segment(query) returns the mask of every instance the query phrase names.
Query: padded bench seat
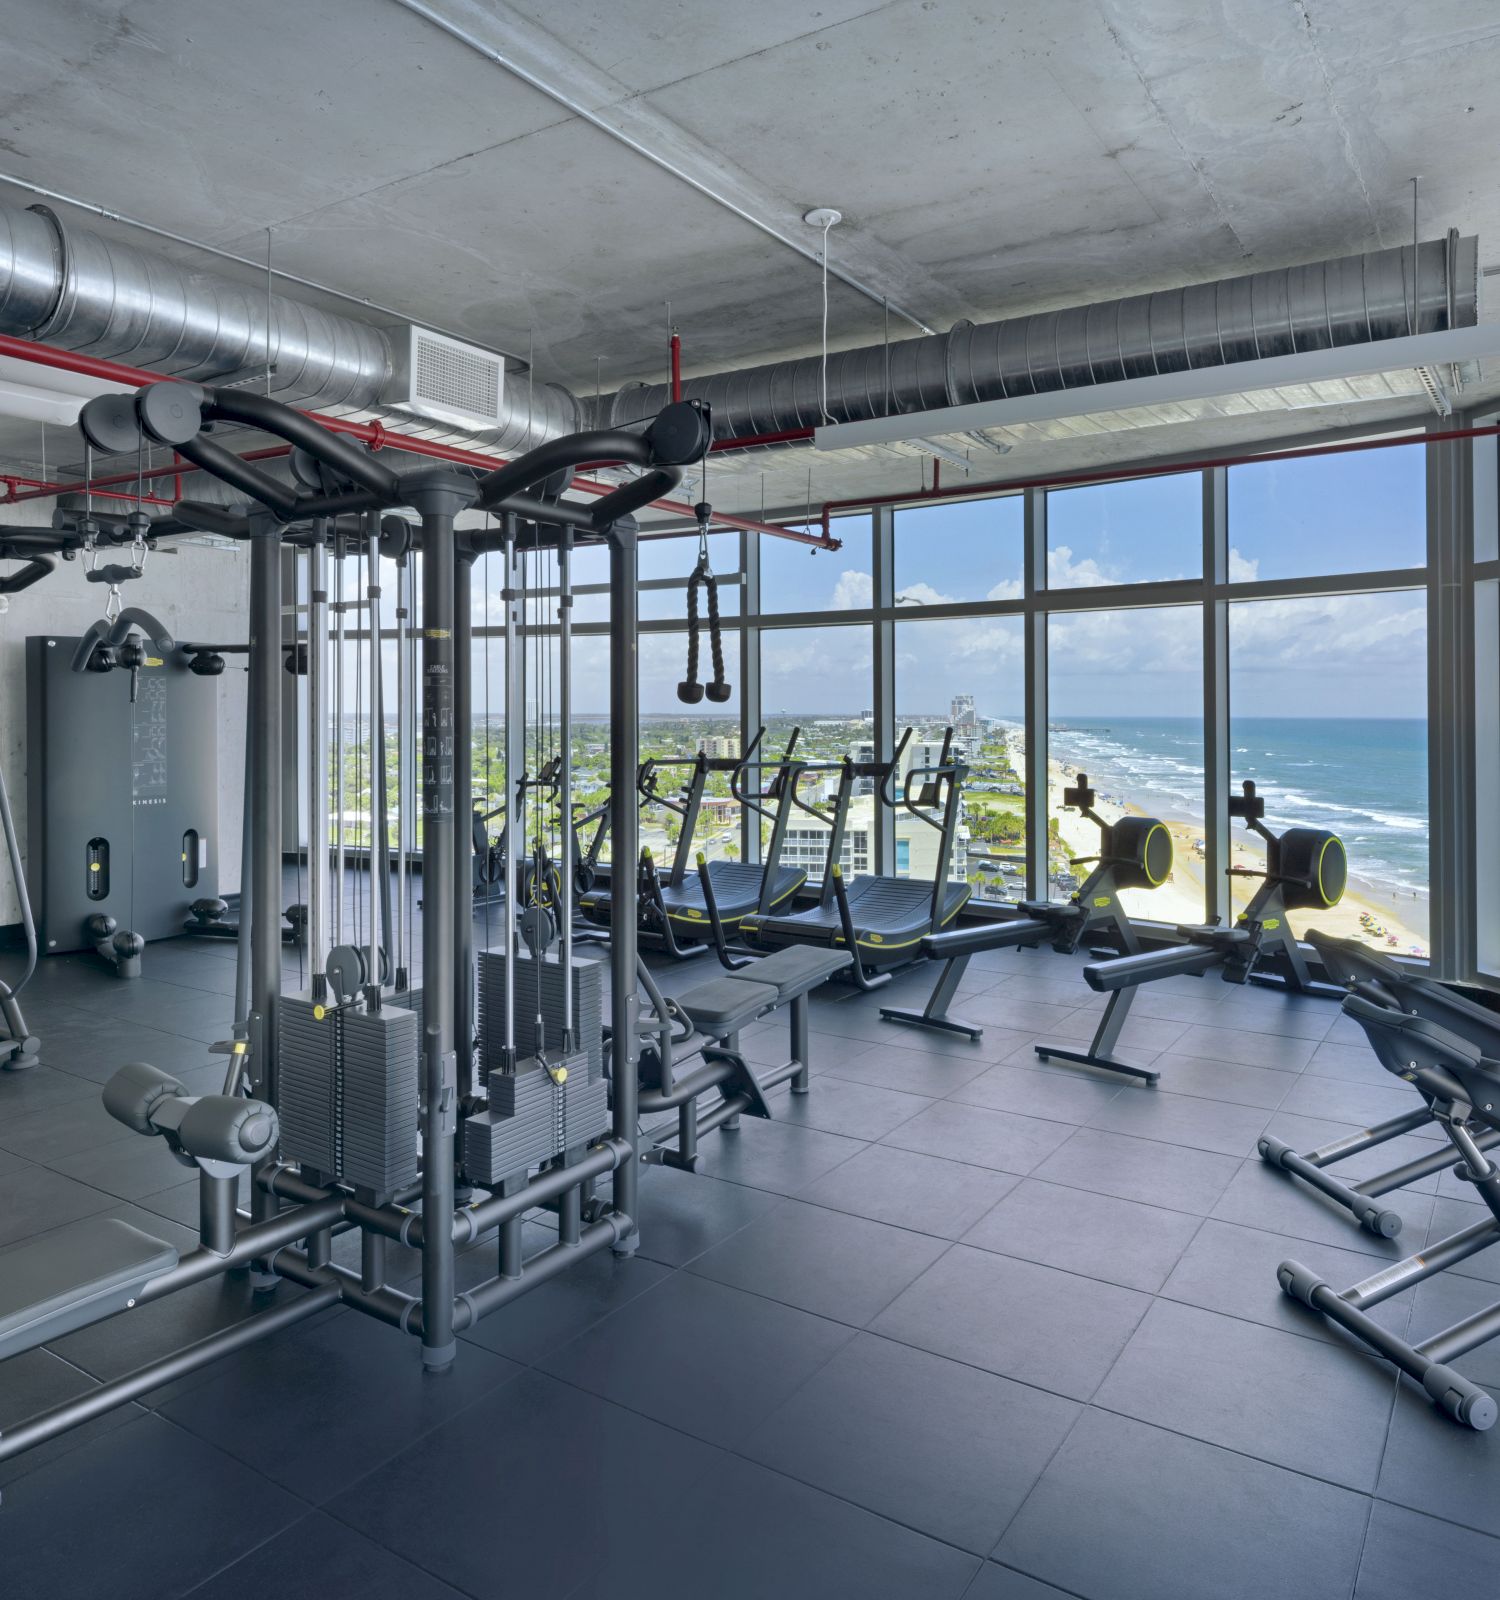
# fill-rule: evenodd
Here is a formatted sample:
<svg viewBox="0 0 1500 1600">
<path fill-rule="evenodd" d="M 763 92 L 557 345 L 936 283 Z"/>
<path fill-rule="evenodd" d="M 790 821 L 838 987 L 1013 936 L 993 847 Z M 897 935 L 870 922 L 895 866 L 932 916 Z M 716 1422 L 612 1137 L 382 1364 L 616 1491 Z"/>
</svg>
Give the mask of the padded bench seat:
<svg viewBox="0 0 1500 1600">
<path fill-rule="evenodd" d="M 148 1282 L 177 1265 L 177 1248 L 115 1218 L 85 1218 L 0 1255 L 0 1360 L 98 1321 L 126 1307 Z"/>
<path fill-rule="evenodd" d="M 779 1003 L 778 990 L 774 985 L 748 981 L 736 976 L 727 975 L 711 979 L 676 997 L 676 1002 L 700 1033 L 719 1040 L 734 1034 L 766 1011 Z"/>
<path fill-rule="evenodd" d="M 831 950 L 809 945 L 789 945 L 732 974 L 736 982 L 775 986 L 778 992 L 778 1004 L 783 1004 L 806 993 L 852 965 L 852 955 L 846 950 Z"/>
</svg>

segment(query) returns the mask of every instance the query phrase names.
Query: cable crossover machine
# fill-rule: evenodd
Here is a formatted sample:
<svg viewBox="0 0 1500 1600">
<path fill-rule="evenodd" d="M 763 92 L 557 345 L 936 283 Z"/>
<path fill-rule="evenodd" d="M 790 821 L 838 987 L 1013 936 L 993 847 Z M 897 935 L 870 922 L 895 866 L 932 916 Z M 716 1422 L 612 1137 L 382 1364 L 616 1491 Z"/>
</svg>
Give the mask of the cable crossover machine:
<svg viewBox="0 0 1500 1600">
<path fill-rule="evenodd" d="M 167 382 L 88 403 L 85 427 L 131 450 L 165 444 L 251 502 L 248 514 L 188 500 L 141 532 L 146 540 L 206 530 L 249 546 L 247 804 L 248 1010 L 219 1094 L 197 1095 L 147 1063 L 124 1065 L 104 1088 L 105 1109 L 141 1137 L 157 1137 L 199 1178 L 200 1243 L 187 1253 L 117 1218 L 75 1221 L 9 1253 L 0 1287 L 0 1359 L 224 1273 L 248 1271 L 257 1290 L 292 1281 L 306 1292 L 3 1432 L 1 1461 L 336 1303 L 352 1307 L 414 1337 L 428 1370 L 454 1362 L 457 1334 L 596 1250 L 635 1251 L 640 1161 L 665 1157 L 640 1137 L 643 1072 L 652 1108 L 678 1111 L 686 1167 L 698 1134 L 765 1111 L 765 1087 L 736 1048 L 738 1029 L 786 1004 L 800 1051 L 771 1077 L 806 1088 L 806 991 L 847 956 L 723 977 L 643 1016 L 635 918 L 613 926 L 607 963 L 574 955 L 570 930 L 574 873 L 562 872 L 555 917 L 529 916 L 517 883 L 529 825 L 515 782 L 507 782 L 501 948 L 474 956 L 471 596 L 474 562 L 493 553 L 502 562 L 507 666 L 514 668 L 527 597 L 526 564 L 555 563 L 558 591 L 559 818 L 571 822 L 570 552 L 582 544 L 609 550 L 612 791 L 607 822 L 617 861 L 637 860 L 637 510 L 672 490 L 711 442 L 707 408 L 674 402 L 643 426 L 581 433 L 544 443 L 482 477 L 430 466 L 400 472 L 298 411 L 246 391 Z M 339 931 L 330 886 L 329 792 L 343 783 L 343 763 L 330 775 L 329 726 L 344 726 L 344 696 L 330 719 L 329 555 L 335 544 L 365 566 L 370 726 L 369 892 L 367 921 Z M 297 716 L 284 728 L 283 551 L 291 548 L 306 567 L 307 987 L 282 994 L 283 770 L 295 752 Z M 413 641 L 411 672 L 398 671 L 399 792 L 396 908 L 388 904 L 381 651 L 381 553 L 398 560 L 398 647 Z M 258 430 L 293 446 L 290 484 L 231 453 L 212 434 L 217 423 Z M 573 468 L 603 459 L 639 472 L 587 508 L 561 498 Z M 494 1274 L 461 1292 L 455 1282 L 455 1251 L 494 1234 Z M 420 1288 L 410 1294 L 388 1282 L 386 1251 L 391 1240 L 421 1252 Z M 558 1215 L 557 1244 L 523 1258 L 521 1217 L 540 1206 Z M 509 776 L 522 771 L 520 670 L 507 672 Z M 408 850 L 420 875 L 421 915 L 405 937 Z M 360 1237 L 358 1269 L 332 1259 L 335 1235 Z M 490 514 L 488 527 L 457 529 L 456 519 L 471 508 Z M 397 508 L 414 509 L 419 523 L 392 528 Z M 249 1175 L 249 1209 L 238 1209 L 239 1180 Z"/>
</svg>

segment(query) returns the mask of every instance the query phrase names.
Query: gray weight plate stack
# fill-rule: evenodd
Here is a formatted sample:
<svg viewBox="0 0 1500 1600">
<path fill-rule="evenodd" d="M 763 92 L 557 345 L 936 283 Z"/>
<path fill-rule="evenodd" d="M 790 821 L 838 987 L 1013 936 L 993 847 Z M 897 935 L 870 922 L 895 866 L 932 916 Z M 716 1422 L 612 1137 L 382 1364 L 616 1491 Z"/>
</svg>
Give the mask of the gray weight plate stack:
<svg viewBox="0 0 1500 1600">
<path fill-rule="evenodd" d="M 559 1048 L 563 1039 L 563 992 L 561 959 L 555 954 L 545 956 L 541 964 L 541 1008 L 545 1029 L 545 1041 L 539 1038 L 536 1026 L 538 970 L 529 954 L 518 953 L 515 976 L 515 1043 L 519 1058 L 534 1057 L 544 1044 L 550 1052 Z M 587 1062 L 587 1078 L 597 1082 L 603 1074 L 603 963 L 574 956 L 572 968 L 575 1039 Z M 478 994 L 482 1076 L 501 1064 L 504 1033 L 505 993 L 505 964 L 503 952 L 481 952 L 478 957 Z"/>
<path fill-rule="evenodd" d="M 521 1175 L 572 1148 L 586 1145 L 607 1131 L 609 1124 L 607 1087 L 602 1080 L 588 1078 L 586 1057 L 581 1052 L 567 1058 L 568 1077 L 559 1085 L 545 1069 L 527 1062 L 515 1073 L 492 1072 L 488 1081 L 489 1109 L 464 1120 L 464 1166 L 469 1178 L 490 1185 Z"/>
<path fill-rule="evenodd" d="M 339 1035 L 334 1013 L 326 1013 L 321 1020 L 314 1016 L 314 1004 L 309 996 L 283 996 L 278 1009 L 279 1064 L 276 1107 L 281 1127 L 280 1149 L 285 1159 L 304 1163 L 326 1174 L 338 1171 Z"/>
<path fill-rule="evenodd" d="M 418 1036 L 416 1015 L 396 1006 L 383 1006 L 376 1014 L 353 1008 L 339 1014 L 342 1032 L 342 1164 L 338 1172 L 345 1180 L 374 1191 L 382 1199 L 415 1181 L 419 1172 Z"/>
<path fill-rule="evenodd" d="M 412 1012 L 389 1004 L 373 1015 L 359 1008 L 327 1009 L 320 1020 L 310 996 L 284 996 L 279 1009 L 280 1069 L 277 1106 L 283 1129 L 282 1155 L 372 1191 L 380 1200 L 415 1181 L 418 1174 L 419 1111 L 418 1023 Z"/>
</svg>

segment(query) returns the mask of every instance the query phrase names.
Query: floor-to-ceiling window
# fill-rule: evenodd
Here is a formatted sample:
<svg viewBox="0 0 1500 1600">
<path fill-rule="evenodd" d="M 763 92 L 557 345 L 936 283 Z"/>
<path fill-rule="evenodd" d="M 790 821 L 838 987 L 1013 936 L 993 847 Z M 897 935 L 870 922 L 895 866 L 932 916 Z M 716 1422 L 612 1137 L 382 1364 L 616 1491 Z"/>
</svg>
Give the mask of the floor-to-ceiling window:
<svg viewBox="0 0 1500 1600">
<path fill-rule="evenodd" d="M 783 749 L 797 729 L 796 756 L 809 767 L 797 790 L 798 798 L 823 815 L 798 808 L 786 832 L 783 863 L 805 869 L 812 878 L 822 878 L 829 840 L 827 823 L 838 789 L 840 764 L 846 755 L 870 760 L 874 738 L 871 630 L 868 625 L 769 629 L 762 634 L 762 714 L 768 747 L 775 753 Z M 859 780 L 851 799 L 840 864 L 849 873 L 875 870 L 876 798 L 871 780 Z M 762 842 L 769 836 L 769 824 L 762 823 Z"/>
<path fill-rule="evenodd" d="M 1173 842 L 1173 870 L 1162 885 L 1122 889 L 1119 903 L 1133 917 L 1176 923 L 1200 922 L 1205 913 L 1205 799 L 1201 612 L 1194 606 L 1056 612 L 1048 622 L 1048 892 L 1062 898 L 1083 883 L 1102 847 L 1096 822 L 1063 803 L 1065 791 L 1084 774 L 1096 794 L 1094 814 L 1109 825 L 1126 816 L 1150 816 L 1165 822 Z"/>
<path fill-rule="evenodd" d="M 1274 832 L 1293 825 L 1336 831 L 1349 853 L 1349 885 L 1340 907 L 1292 913 L 1291 924 L 1300 934 L 1310 926 L 1354 937 L 1394 953 L 1427 956 L 1429 949 L 1427 706 L 1427 590 L 1359 587 L 1346 574 L 1421 570 L 1426 554 L 1426 463 L 1423 449 L 1397 446 L 1318 457 L 1238 465 L 1227 472 L 1228 568 L 1231 595 L 1275 580 L 1297 580 L 1303 592 L 1236 601 L 1229 606 L 1230 777 L 1235 788 L 1250 778 L 1267 801 L 1267 820 Z M 1260 842 L 1236 826 L 1233 857 L 1243 867 L 1261 864 Z M 1236 877 L 1236 909 L 1244 904 L 1255 881 Z"/>
</svg>

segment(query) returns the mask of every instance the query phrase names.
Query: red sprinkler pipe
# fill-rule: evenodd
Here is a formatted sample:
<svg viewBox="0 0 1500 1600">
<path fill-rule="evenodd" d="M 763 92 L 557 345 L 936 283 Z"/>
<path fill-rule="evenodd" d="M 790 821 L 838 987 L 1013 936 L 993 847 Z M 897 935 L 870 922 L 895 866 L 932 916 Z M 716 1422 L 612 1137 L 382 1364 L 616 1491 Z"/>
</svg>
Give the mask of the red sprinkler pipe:
<svg viewBox="0 0 1500 1600">
<path fill-rule="evenodd" d="M 1 503 L 14 503 L 32 499 L 52 497 L 63 493 L 80 492 L 89 487 L 96 493 L 107 498 L 123 500 L 167 507 L 174 505 L 176 501 L 152 495 L 141 495 L 102 487 L 98 484 L 90 485 L 51 484 L 43 480 L 10 474 L 0 474 L 0 482 L 6 486 L 7 492 Z M 135 482 L 138 474 L 122 475 L 131 482 Z M 24 487 L 28 493 L 17 494 L 16 489 Z M 153 474 L 141 474 L 142 478 Z"/>
<path fill-rule="evenodd" d="M 823 503 L 818 521 L 827 536 L 832 516 L 848 511 L 957 499 L 978 498 L 1001 493 L 1084 484 L 1096 484 L 1261 463 L 1269 463 L 1409 445 L 1425 445 L 1500 435 L 1500 423 L 1368 440 L 1343 441 L 1319 446 L 1296 447 L 1274 452 L 1251 453 L 1127 467 L 957 485 L 908 493 L 897 493 L 832 500 Z"/>
<path fill-rule="evenodd" d="M 679 335 L 674 329 L 670 336 L 669 345 L 670 351 L 671 397 L 673 402 L 680 402 L 682 398 L 681 355 L 681 343 Z"/>
<path fill-rule="evenodd" d="M 162 381 L 184 381 L 89 355 L 7 335 L 0 335 L 0 355 L 136 388 Z M 388 447 L 455 464 L 489 470 L 506 463 L 504 458 L 391 431 L 378 422 L 362 423 L 310 411 L 303 413 L 330 431 L 358 439 L 376 450 Z M 830 538 L 724 513 L 715 513 L 713 520 L 719 526 L 789 539 L 795 542 L 838 548 L 838 543 Z M 42 498 L 65 492 L 82 492 L 88 485 L 51 486 L 38 484 L 27 495 L 7 497 L 19 499 Z M 601 497 L 614 491 L 617 485 L 586 479 L 575 479 L 572 488 Z M 693 507 L 685 502 L 663 498 L 652 505 L 673 515 L 693 518 Z M 245 460 L 267 459 L 290 453 L 287 446 L 247 453 Z M 147 476 L 169 476 L 181 470 L 180 466 L 154 469 Z M 134 481 L 136 474 L 131 473 L 96 482 Z"/>
</svg>

